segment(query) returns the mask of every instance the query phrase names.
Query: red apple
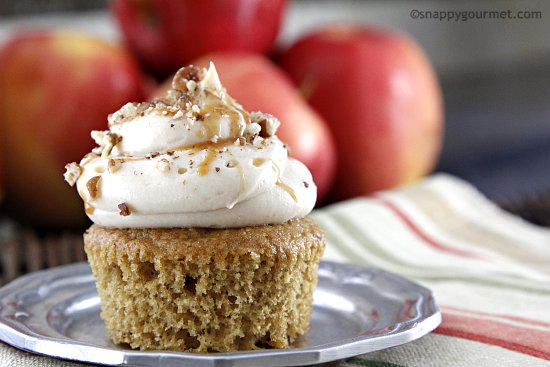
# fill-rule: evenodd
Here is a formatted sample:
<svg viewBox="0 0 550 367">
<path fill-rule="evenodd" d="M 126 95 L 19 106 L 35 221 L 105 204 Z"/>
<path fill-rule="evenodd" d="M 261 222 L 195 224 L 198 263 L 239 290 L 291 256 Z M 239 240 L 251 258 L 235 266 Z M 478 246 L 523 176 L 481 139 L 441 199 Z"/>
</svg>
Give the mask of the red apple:
<svg viewBox="0 0 550 367">
<path fill-rule="evenodd" d="M 270 51 L 277 36 L 286 0 L 210 0 L 206 1 L 186 0 L 113 0 L 112 9 L 127 42 L 131 49 L 146 66 L 157 75 L 166 76 L 192 60 L 208 52 L 220 50 L 240 50 L 266 53 Z"/>
<path fill-rule="evenodd" d="M 107 116 L 129 101 L 143 100 L 140 70 L 124 49 L 92 37 L 67 31 L 51 30 L 19 34 L 0 50 L 0 114 L 2 118 L 3 140 L 0 145 L 5 158 L 6 186 L 6 203 L 20 218 L 38 226 L 69 226 L 84 223 L 82 203 L 75 191 L 63 181 L 64 166 L 67 162 L 78 161 L 94 146 L 89 132 L 94 129 L 105 130 Z"/>
<path fill-rule="evenodd" d="M 4 173 L 4 165 L 3 161 L 4 157 L 1 150 L 0 151 L 0 204 L 1 204 L 4 198 L 4 180 L 5 182 Z M 2 122 L 0 119 L 0 143 L 3 141 L 2 136 Z"/>
<path fill-rule="evenodd" d="M 442 96 L 436 75 L 424 53 L 415 42 L 403 34 L 378 28 L 346 25 L 338 25 L 319 30 L 297 41 L 282 57 L 282 65 L 300 87 L 308 101 L 327 121 L 336 141 L 339 164 L 335 191 L 338 198 L 346 198 L 370 193 L 410 182 L 430 172 L 433 168 L 439 155 L 442 139 L 443 117 Z"/>
<path fill-rule="evenodd" d="M 194 61 L 194 65 L 207 67 L 210 61 L 214 62 L 222 83 L 230 95 L 240 103 L 249 111 L 260 111 L 274 115 L 282 122 L 277 134 L 290 148 L 290 155 L 303 162 L 311 171 L 315 182 L 318 187 L 318 204 L 324 199 L 330 188 L 334 177 L 335 169 L 335 150 L 331 135 L 323 120 L 305 101 L 288 76 L 267 58 L 258 54 L 230 52 L 218 52 L 208 54 Z M 159 88 L 154 96 L 161 96 L 170 87 L 170 79 Z"/>
</svg>

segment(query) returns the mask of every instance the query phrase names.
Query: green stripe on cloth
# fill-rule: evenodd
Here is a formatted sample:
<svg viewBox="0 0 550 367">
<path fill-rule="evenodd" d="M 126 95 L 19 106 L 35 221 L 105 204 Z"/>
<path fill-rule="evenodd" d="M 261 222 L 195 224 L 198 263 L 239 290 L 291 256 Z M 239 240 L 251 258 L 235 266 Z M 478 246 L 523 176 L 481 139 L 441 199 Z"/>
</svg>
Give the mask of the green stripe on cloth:
<svg viewBox="0 0 550 367">
<path fill-rule="evenodd" d="M 330 230 L 327 230 L 327 222 L 333 218 L 330 218 L 331 215 L 325 214 L 327 215 L 318 215 L 314 216 L 314 220 L 322 226 L 325 230 L 326 238 L 330 245 L 337 247 L 337 250 L 341 252 L 344 257 L 353 262 L 358 262 L 362 264 L 371 266 L 375 266 L 375 264 L 367 260 L 366 254 L 362 253 L 358 253 L 352 249 L 348 248 L 344 242 L 339 240 Z"/>
<path fill-rule="evenodd" d="M 412 268 L 421 268 L 407 264 L 402 262 L 394 256 L 393 256 L 379 246 L 371 239 L 365 234 L 365 231 L 358 227 L 348 218 L 344 215 L 340 213 L 331 212 L 329 215 L 333 220 L 358 239 L 357 243 L 363 246 L 366 250 L 370 250 L 373 254 L 390 262 L 392 262 L 400 266 L 406 266 Z"/>
<path fill-rule="evenodd" d="M 316 215 L 315 220 L 319 220 L 322 216 L 322 222 L 332 221 L 335 225 L 339 225 L 343 231 L 346 231 L 356 238 L 358 244 L 365 248 L 370 256 L 374 255 L 407 270 L 432 270 L 441 273 L 441 269 L 437 268 L 431 268 L 425 265 L 421 266 L 417 266 L 402 262 L 382 247 L 377 245 L 376 242 L 369 238 L 365 231 L 356 225 L 344 214 L 331 211 L 325 213 L 325 216 Z M 507 274 L 501 274 L 502 280 L 494 279 L 472 277 L 461 275 L 454 275 L 449 277 L 411 274 L 415 278 L 420 280 L 435 281 L 459 281 L 469 283 L 469 282 L 498 288 L 524 291 L 530 293 L 546 295 L 550 295 L 550 290 L 531 287 L 523 285 L 518 285 L 512 284 L 508 281 L 509 277 Z M 346 252 L 345 256 L 352 261 L 360 260 L 364 263 L 367 253 L 360 254 L 355 251 L 351 254 L 352 250 L 345 248 Z M 340 249 L 344 248 L 342 241 L 338 241 L 335 236 L 330 235 L 330 231 L 326 231 L 328 239 L 331 245 L 335 245 Z"/>
</svg>

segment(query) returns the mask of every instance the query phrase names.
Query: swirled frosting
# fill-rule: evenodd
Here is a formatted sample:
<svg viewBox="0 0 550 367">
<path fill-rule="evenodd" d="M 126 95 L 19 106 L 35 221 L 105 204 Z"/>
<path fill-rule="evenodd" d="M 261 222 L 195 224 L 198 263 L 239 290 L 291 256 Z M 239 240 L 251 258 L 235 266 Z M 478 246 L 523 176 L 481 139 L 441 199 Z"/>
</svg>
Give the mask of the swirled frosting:
<svg viewBox="0 0 550 367">
<path fill-rule="evenodd" d="M 249 114 L 226 93 L 212 63 L 208 70 L 190 66 L 179 70 L 173 79 L 172 87 L 163 98 L 152 103 L 129 103 L 108 117 L 109 131 L 92 131 L 92 136 L 99 146 L 83 158 L 79 164 L 69 163 L 64 177 L 72 185 L 76 184 L 78 191 L 84 202 L 86 213 L 94 223 L 107 227 L 130 228 L 204 227 L 223 228 L 279 223 L 306 216 L 313 208 L 316 198 L 316 187 L 308 170 L 302 163 L 289 157 L 286 147 L 275 135 L 279 122 L 275 117 L 257 112 Z"/>
</svg>

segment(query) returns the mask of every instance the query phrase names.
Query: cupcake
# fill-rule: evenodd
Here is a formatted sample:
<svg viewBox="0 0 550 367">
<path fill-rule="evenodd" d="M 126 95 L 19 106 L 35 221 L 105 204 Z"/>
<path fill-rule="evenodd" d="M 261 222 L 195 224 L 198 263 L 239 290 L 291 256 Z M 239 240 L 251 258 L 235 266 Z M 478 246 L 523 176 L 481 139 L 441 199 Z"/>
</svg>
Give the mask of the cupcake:
<svg viewBox="0 0 550 367">
<path fill-rule="evenodd" d="M 101 302 L 101 316 L 113 341 L 143 350 L 170 350 L 192 352 L 224 352 L 265 348 L 285 348 L 307 331 L 312 309 L 312 294 L 316 284 L 318 263 L 324 248 L 324 234 L 316 224 L 306 217 L 316 202 L 316 187 L 309 171 L 301 162 L 288 157 L 288 149 L 275 135 L 280 122 L 273 116 L 258 112 L 249 113 L 230 97 L 220 83 L 215 67 L 212 63 L 208 70 L 190 66 L 180 69 L 174 77 L 172 87 L 163 98 L 150 103 L 129 103 L 108 117 L 108 131 L 92 131 L 92 137 L 98 145 L 78 163 L 68 163 L 65 177 L 71 186 L 75 184 L 84 202 L 85 212 L 94 223 L 84 234 L 85 249 L 94 275 Z"/>
</svg>

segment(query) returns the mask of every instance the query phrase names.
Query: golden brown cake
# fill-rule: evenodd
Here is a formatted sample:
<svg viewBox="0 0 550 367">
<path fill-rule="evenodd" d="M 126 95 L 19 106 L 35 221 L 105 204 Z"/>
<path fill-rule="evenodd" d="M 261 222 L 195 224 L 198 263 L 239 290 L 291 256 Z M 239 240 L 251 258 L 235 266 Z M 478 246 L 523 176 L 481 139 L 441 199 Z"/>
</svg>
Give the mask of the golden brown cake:
<svg viewBox="0 0 550 367">
<path fill-rule="evenodd" d="M 85 249 L 95 277 L 102 304 L 102 317 L 106 323 L 110 337 L 117 343 L 128 343 L 131 347 L 147 350 L 172 350 L 192 352 L 222 352 L 273 347 L 284 348 L 307 331 L 311 313 L 312 294 L 316 284 L 318 263 L 324 248 L 324 236 L 322 230 L 310 219 L 305 218 L 280 224 L 228 229 L 114 229 L 93 225 L 84 235 Z"/>
</svg>

